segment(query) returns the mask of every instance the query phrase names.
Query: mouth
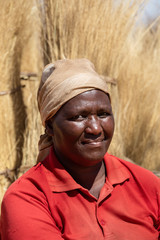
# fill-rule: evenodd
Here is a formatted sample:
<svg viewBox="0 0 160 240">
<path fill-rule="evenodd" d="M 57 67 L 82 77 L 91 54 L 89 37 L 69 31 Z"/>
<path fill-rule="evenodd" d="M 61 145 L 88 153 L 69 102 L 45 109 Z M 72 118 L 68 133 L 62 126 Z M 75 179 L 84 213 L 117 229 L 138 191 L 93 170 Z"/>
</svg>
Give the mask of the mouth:
<svg viewBox="0 0 160 240">
<path fill-rule="evenodd" d="M 82 141 L 82 145 L 88 145 L 95 146 L 99 146 L 106 140 L 104 137 L 103 139 L 89 140 Z"/>
</svg>

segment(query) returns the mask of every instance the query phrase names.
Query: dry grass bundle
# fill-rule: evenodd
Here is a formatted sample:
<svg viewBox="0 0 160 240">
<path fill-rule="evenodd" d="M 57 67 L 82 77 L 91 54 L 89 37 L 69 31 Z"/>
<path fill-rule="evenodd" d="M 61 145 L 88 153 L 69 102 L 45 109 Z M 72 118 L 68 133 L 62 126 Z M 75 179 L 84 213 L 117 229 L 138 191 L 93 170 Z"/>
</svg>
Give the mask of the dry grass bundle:
<svg viewBox="0 0 160 240">
<path fill-rule="evenodd" d="M 11 0 L 6 1 L 0 0 L 0 7 L 1 11 L 0 16 L 0 63 L 1 61 L 0 68 L 1 77 L 0 92 L 1 92 L 0 99 L 0 140 L 1 144 L 0 151 L 1 160 L 0 158 L 1 186 L 1 192 L 3 194 L 11 180 L 12 182 L 18 173 L 15 171 L 8 171 L 5 177 L 3 173 L 6 168 L 11 169 L 15 169 L 21 165 L 22 157 L 22 150 L 24 142 L 24 136 L 23 136 L 25 128 L 26 111 L 23 99 L 23 95 L 20 80 L 20 73 L 21 59 L 23 48 L 29 38 L 31 34 L 30 29 L 25 27 L 29 24 L 31 16 L 34 15 L 34 11 L 33 6 L 34 1 L 25 1 L 21 0 L 17 1 Z M 6 180 L 7 176 L 9 181 Z"/>
<path fill-rule="evenodd" d="M 135 22 L 135 18 L 133 18 L 136 14 L 141 1 L 137 4 L 130 6 L 130 2 L 126 3 L 122 2 L 117 8 L 113 1 L 108 1 L 100 0 L 96 1 L 86 0 L 71 0 L 69 6 L 67 1 L 63 0 L 57 1 L 47 0 L 45 5 L 46 13 L 45 17 L 46 17 L 44 26 L 46 31 L 47 38 L 46 39 L 47 46 L 45 48 L 48 52 L 48 61 L 53 61 L 57 59 L 66 57 L 70 58 L 83 57 L 87 57 L 94 62 L 100 73 L 105 74 L 103 73 L 113 72 L 115 76 L 115 72 L 111 68 L 115 69 L 115 64 L 120 57 L 122 49 L 125 47 L 125 43 L 130 33 L 132 32 L 131 29 Z"/>
<path fill-rule="evenodd" d="M 71 1 L 69 7 L 66 0 L 54 1 L 48 0 L 45 5 L 46 13 L 45 26 L 47 43 L 45 48 L 48 54 L 46 59 L 49 61 L 53 61 L 59 58 L 64 58 L 62 57 L 70 58 L 87 57 L 94 63 L 100 74 L 108 75 L 117 79 L 121 61 L 123 60 L 126 43 L 132 32 L 132 29 L 135 23 L 136 14 L 140 3 L 130 6 L 130 2 L 124 4 L 123 2 L 118 6 L 114 5 L 113 1 L 94 1 L 89 0 Z M 123 143 L 120 131 L 120 126 L 119 121 L 116 127 L 115 135 L 111 149 L 111 151 L 120 156 L 124 156 Z M 113 102 L 115 116 L 118 120 L 118 90 L 113 86 L 111 88 L 111 95 L 114 95 Z"/>
<path fill-rule="evenodd" d="M 122 1 L 119 5 L 115 6 L 113 1 L 71 0 L 69 6 L 66 0 L 47 0 L 45 7 L 46 16 L 44 27 L 46 34 L 46 42 L 45 49 L 47 53 L 46 61 L 53 61 L 60 58 L 72 58 L 87 57 L 94 63 L 100 74 L 107 75 L 117 79 L 117 87 L 111 86 L 110 88 L 116 123 L 116 130 L 110 150 L 112 153 L 124 158 L 129 158 L 150 169 L 159 169 L 159 153 L 158 155 L 159 145 L 160 128 L 158 125 L 159 116 L 158 111 L 160 103 L 158 89 L 159 83 L 158 74 L 160 70 L 158 66 L 159 52 L 159 33 L 157 30 L 157 35 L 153 36 L 150 31 L 142 27 L 142 26 L 135 30 L 135 24 L 137 20 L 139 10 L 145 3 L 145 1 L 138 1 L 131 2 Z"/>
<path fill-rule="evenodd" d="M 117 80 L 117 85 L 108 84 L 111 93 L 116 125 L 116 130 L 110 150 L 111 153 L 124 158 L 129 158 L 150 169 L 159 169 L 159 157 L 158 153 L 160 141 L 159 140 L 160 132 L 158 111 L 160 106 L 160 95 L 158 91 L 159 81 L 159 69 L 158 64 L 160 56 L 160 28 L 154 33 L 143 28 L 134 31 L 137 15 L 140 5 L 145 1 L 134 1 L 134 3 L 121 1 L 119 5 L 115 5 L 114 1 L 102 0 L 93 1 L 91 0 L 70 0 L 68 6 L 68 1 L 64 0 L 45 0 L 41 7 L 41 15 L 43 27 L 43 39 L 41 39 L 45 55 L 44 62 L 46 63 L 62 58 L 77 58 L 84 57 L 88 58 L 95 64 L 96 68 L 101 75 L 107 75 Z M 35 163 L 37 155 L 37 144 L 39 136 L 42 130 L 37 109 L 36 96 L 36 92 L 39 84 L 37 78 L 32 81 L 19 81 L 20 71 L 35 71 L 39 72 L 42 66 L 39 44 L 39 29 L 36 31 L 37 26 L 39 26 L 37 11 L 34 0 L 30 1 L 19 0 L 19 1 L 0 1 L 1 10 L 0 21 L 1 19 L 0 28 L 1 37 L 0 41 L 1 63 L 0 67 L 1 77 L 0 91 L 9 91 L 13 89 L 19 89 L 12 94 L 8 94 L 0 97 L 1 125 L 0 131 L 1 141 L 0 156 L 1 154 L 0 168 L 3 172 L 7 166 L 10 170 L 19 167 L 24 170 Z M 13 174 L 7 174 L 10 179 L 7 183 L 3 175 L 1 178 L 1 183 L 2 193 L 7 187 L 9 182 L 14 180 L 14 177 L 19 176 L 19 172 L 13 171 Z M 23 90 L 19 87 L 23 84 L 27 85 Z"/>
<path fill-rule="evenodd" d="M 21 72 L 26 72 L 31 76 L 27 80 L 22 80 L 22 84 L 25 84 L 25 89 L 23 89 L 24 102 L 26 107 L 26 111 L 27 115 L 25 120 L 26 126 L 24 134 L 23 157 L 21 164 L 21 170 L 19 176 L 28 169 L 36 163 L 38 152 L 38 144 L 39 136 L 42 134 L 43 130 L 38 109 L 37 102 L 37 90 L 39 86 L 39 81 L 43 66 L 43 55 L 42 51 L 40 38 L 41 32 L 41 22 L 39 16 L 39 12 L 35 1 L 34 10 L 34 16 L 31 16 L 30 23 L 27 27 L 32 35 L 27 43 L 24 47 L 23 50 L 21 66 Z M 33 77 L 32 75 L 33 72 Z"/>
<path fill-rule="evenodd" d="M 160 170 L 160 161 L 159 157 L 160 141 L 160 127 L 159 123 L 160 119 L 159 115 L 160 103 L 160 95 L 159 91 L 160 81 L 159 77 L 160 73 L 159 63 L 160 59 L 160 29 L 155 30 L 157 32 L 151 31 L 149 29 L 137 32 L 136 37 L 132 42 L 128 43 L 128 47 L 126 49 L 126 56 L 121 66 L 118 77 L 119 79 L 118 90 L 120 98 L 120 110 L 119 108 L 120 116 L 120 121 L 121 129 L 125 130 L 122 135 L 125 148 L 125 153 L 129 158 L 133 159 L 142 166 L 152 170 Z"/>
<path fill-rule="evenodd" d="M 123 57 L 123 52 L 126 42 L 132 31 L 131 30 L 135 22 L 135 18 L 132 18 L 136 15 L 139 5 L 134 4 L 130 7 L 130 2 L 126 3 L 122 2 L 118 7 L 114 5 L 114 1 L 105 1 L 101 0 L 97 1 L 85 0 L 71 0 L 69 6 L 66 0 L 54 1 L 48 0 L 45 5 L 46 13 L 45 25 L 46 35 L 46 44 L 45 48 L 47 52 L 47 56 L 46 60 L 51 61 L 61 58 L 74 58 L 85 57 L 90 59 L 95 65 L 100 74 L 107 75 L 117 79 L 118 73 L 120 67 L 119 65 Z M 123 150 L 123 144 L 120 133 L 119 124 L 116 125 L 115 137 L 111 148 L 114 153 L 124 157 Z M 114 96 L 113 101 L 115 117 L 118 118 L 118 103 L 117 105 L 118 94 L 117 90 L 114 86 L 110 88 Z"/>
<path fill-rule="evenodd" d="M 38 110 L 37 101 L 37 90 L 39 85 L 39 81 L 37 77 L 34 81 L 30 80 L 26 85 L 26 89 L 25 87 L 24 92 L 25 103 L 27 107 L 26 110 L 27 114 L 26 121 L 26 128 L 24 134 L 23 156 L 23 158 L 21 164 L 21 170 L 19 176 L 27 170 L 36 163 L 38 152 L 38 144 L 39 136 L 42 134 L 43 130 Z"/>
</svg>

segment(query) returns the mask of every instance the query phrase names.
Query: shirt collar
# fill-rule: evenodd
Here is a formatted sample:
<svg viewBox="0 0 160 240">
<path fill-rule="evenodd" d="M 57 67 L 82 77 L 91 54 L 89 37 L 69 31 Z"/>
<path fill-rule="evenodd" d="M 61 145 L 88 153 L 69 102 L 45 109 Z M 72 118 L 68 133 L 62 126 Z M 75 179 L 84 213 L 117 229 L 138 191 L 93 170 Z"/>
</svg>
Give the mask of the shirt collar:
<svg viewBox="0 0 160 240">
<path fill-rule="evenodd" d="M 53 148 L 51 148 L 50 153 L 47 158 L 43 161 L 42 160 L 41 164 L 45 172 L 46 177 L 52 192 L 63 192 L 82 188 L 82 186 L 75 181 L 69 173 L 65 170 L 63 166 L 57 159 L 54 152 Z M 107 177 L 107 179 L 112 185 L 121 183 L 128 179 L 129 175 L 128 171 L 123 165 L 116 157 L 112 156 L 107 153 L 104 158 L 104 162 L 106 167 Z"/>
<path fill-rule="evenodd" d="M 106 167 L 107 179 L 112 185 L 123 183 L 125 181 L 130 178 L 130 175 L 128 169 L 123 165 L 122 161 L 124 161 L 125 160 L 121 160 L 116 157 L 111 155 L 107 153 L 106 153 L 104 157 L 105 167 Z"/>
<path fill-rule="evenodd" d="M 56 156 L 55 155 L 53 147 L 50 149 L 50 153 L 48 156 L 41 164 L 43 165 L 46 177 L 48 182 L 51 189 L 51 191 L 58 192 L 62 192 L 69 191 L 75 189 L 81 188 L 81 184 L 80 186 L 72 177 L 58 160 Z"/>
</svg>

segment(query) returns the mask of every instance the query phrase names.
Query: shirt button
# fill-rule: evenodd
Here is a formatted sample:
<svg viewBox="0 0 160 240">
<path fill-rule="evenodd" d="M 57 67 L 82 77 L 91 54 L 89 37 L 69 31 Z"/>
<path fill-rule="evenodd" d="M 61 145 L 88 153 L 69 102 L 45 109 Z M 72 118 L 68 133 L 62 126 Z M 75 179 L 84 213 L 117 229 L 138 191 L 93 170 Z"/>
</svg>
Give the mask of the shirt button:
<svg viewBox="0 0 160 240">
<path fill-rule="evenodd" d="M 101 224 L 104 225 L 105 225 L 105 221 L 103 220 L 101 220 Z"/>
</svg>

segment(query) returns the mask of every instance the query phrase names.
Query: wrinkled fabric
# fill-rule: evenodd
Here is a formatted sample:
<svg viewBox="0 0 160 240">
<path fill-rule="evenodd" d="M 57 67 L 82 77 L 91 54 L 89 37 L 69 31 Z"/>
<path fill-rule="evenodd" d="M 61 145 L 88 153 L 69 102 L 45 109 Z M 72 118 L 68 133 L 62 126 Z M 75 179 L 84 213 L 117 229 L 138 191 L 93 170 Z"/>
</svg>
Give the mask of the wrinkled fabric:
<svg viewBox="0 0 160 240">
<path fill-rule="evenodd" d="M 84 92 L 95 89 L 99 89 L 108 94 L 108 90 L 106 81 L 99 76 L 95 69 L 93 64 L 89 60 L 85 59 L 74 59 L 76 60 L 62 59 L 64 60 L 59 60 L 46 66 L 42 74 L 41 82 L 39 88 L 37 97 L 40 114 L 43 126 L 45 127 L 45 121 L 53 117 L 61 107 L 61 106 L 74 97 Z M 49 151 L 50 146 L 52 146 L 52 138 L 45 133 L 44 135 L 41 135 L 39 143 L 39 151 L 45 151 L 44 158 L 42 152 L 38 157 L 38 161 L 43 160 Z M 48 151 L 44 150 L 48 148 Z"/>
<path fill-rule="evenodd" d="M 45 126 L 45 121 L 54 116 L 61 106 L 72 98 L 83 92 L 95 89 L 98 89 L 108 93 L 107 83 L 98 75 L 94 69 L 94 65 L 90 61 L 86 59 L 81 59 L 71 60 L 66 59 L 62 60 L 59 60 L 52 65 L 51 75 L 47 78 L 45 83 L 43 77 L 38 92 L 38 105 L 42 121 L 43 126 Z"/>
<path fill-rule="evenodd" d="M 2 240 L 65 240 L 145 240 L 156 240 L 160 239 L 160 180 L 149 171 L 138 166 L 112 156 L 107 153 L 104 158 L 107 175 L 105 183 L 101 191 L 98 200 L 86 189 L 77 183 L 61 164 L 56 157 L 52 147 L 49 156 L 42 162 L 36 165 L 10 186 L 4 197 L 2 205 Z"/>
</svg>

